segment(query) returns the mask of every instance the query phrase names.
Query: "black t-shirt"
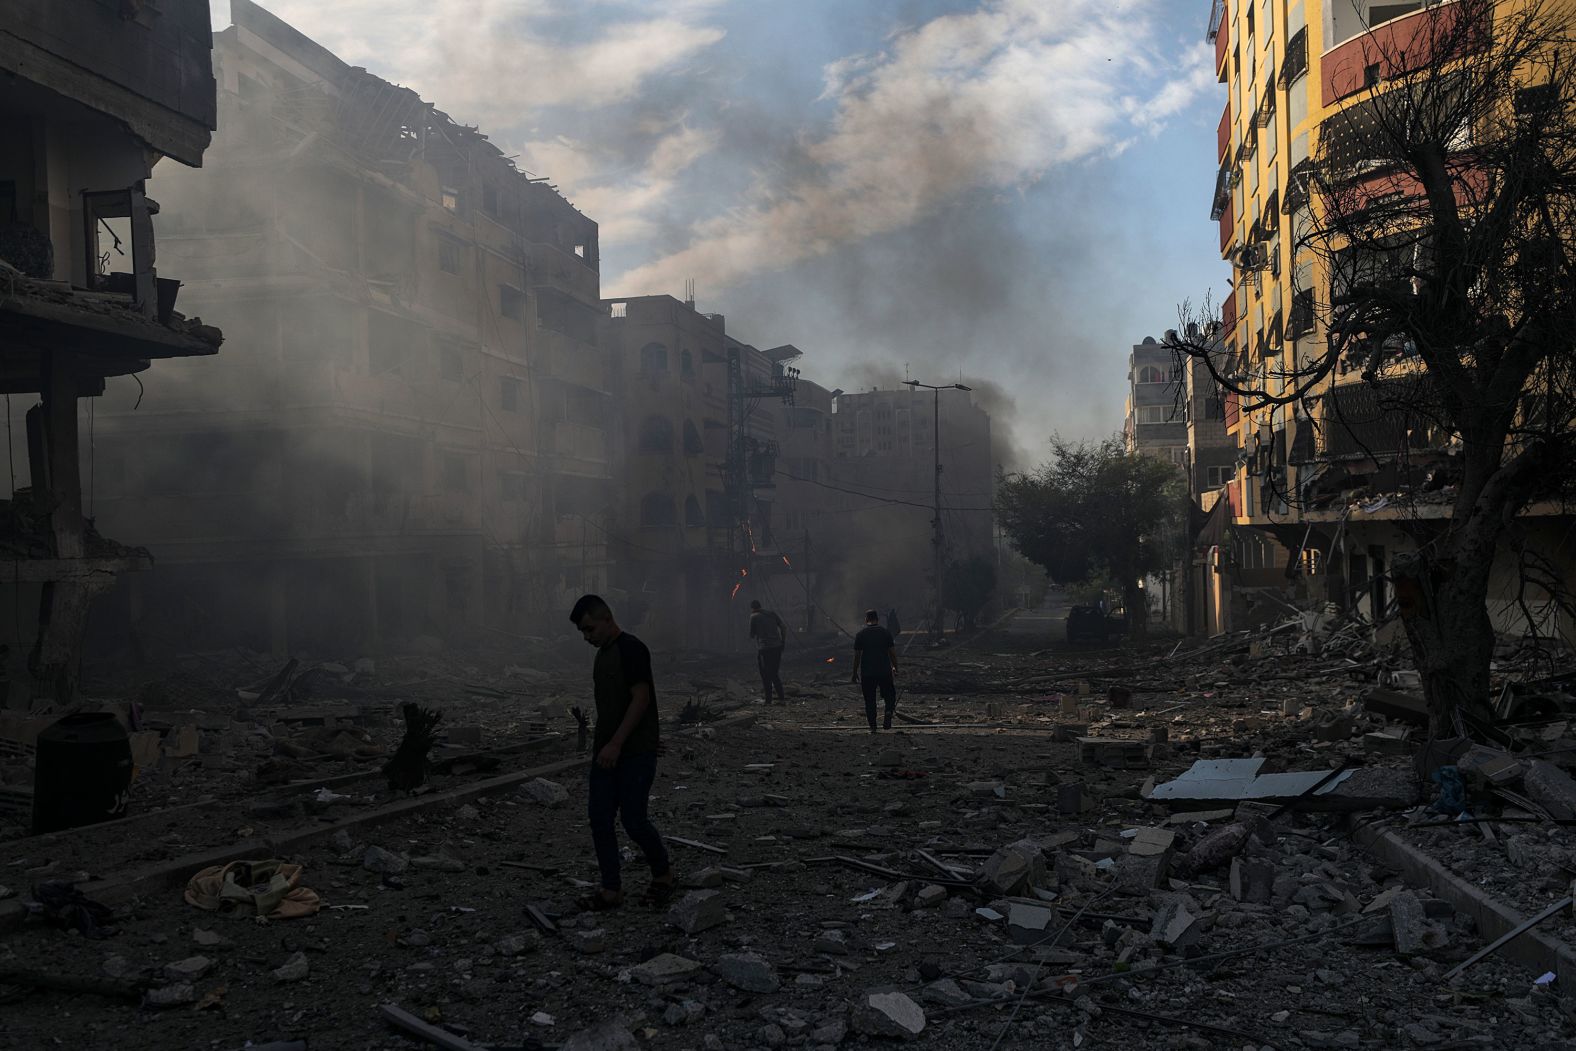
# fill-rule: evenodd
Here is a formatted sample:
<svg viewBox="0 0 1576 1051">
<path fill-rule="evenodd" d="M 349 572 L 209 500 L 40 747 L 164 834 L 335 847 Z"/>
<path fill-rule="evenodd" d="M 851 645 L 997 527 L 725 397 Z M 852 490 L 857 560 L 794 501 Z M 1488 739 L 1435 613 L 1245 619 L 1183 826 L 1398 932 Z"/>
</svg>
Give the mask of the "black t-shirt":
<svg viewBox="0 0 1576 1051">
<path fill-rule="evenodd" d="M 610 741 L 622 723 L 631 702 L 633 687 L 643 683 L 650 688 L 650 703 L 622 747 L 623 756 L 657 752 L 659 737 L 659 722 L 650 651 L 640 640 L 627 632 L 623 632 L 596 653 L 593 671 L 594 694 L 597 714 L 593 745 L 597 751 Z"/>
<path fill-rule="evenodd" d="M 763 649 L 782 648 L 785 644 L 784 622 L 774 611 L 758 610 L 751 614 L 749 629 L 750 636 L 757 641 L 759 648 Z"/>
<path fill-rule="evenodd" d="M 865 627 L 855 637 L 854 648 L 861 661 L 861 676 L 867 678 L 884 678 L 892 675 L 892 664 L 889 653 L 895 646 L 895 641 L 891 633 L 881 626 L 872 624 Z"/>
</svg>

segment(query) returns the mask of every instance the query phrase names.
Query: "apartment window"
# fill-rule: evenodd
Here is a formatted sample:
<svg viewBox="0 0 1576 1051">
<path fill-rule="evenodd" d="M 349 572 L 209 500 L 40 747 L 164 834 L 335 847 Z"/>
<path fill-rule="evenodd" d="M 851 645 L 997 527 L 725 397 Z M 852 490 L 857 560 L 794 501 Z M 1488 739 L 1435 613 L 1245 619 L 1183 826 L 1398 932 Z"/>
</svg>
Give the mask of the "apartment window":
<svg viewBox="0 0 1576 1051">
<path fill-rule="evenodd" d="M 519 289 L 509 285 L 499 285 L 499 310 L 504 317 L 523 322 L 525 314 L 525 293 Z"/>
<path fill-rule="evenodd" d="M 685 454 L 691 456 L 697 456 L 704 453 L 704 444 L 699 431 L 692 420 L 685 420 L 683 431 L 683 445 Z"/>
<path fill-rule="evenodd" d="M 519 381 L 512 377 L 500 377 L 500 406 L 502 410 L 510 412 L 519 412 Z"/>
<path fill-rule="evenodd" d="M 692 352 L 687 349 L 683 349 L 680 355 L 680 371 L 682 376 L 689 377 L 693 377 L 694 373 L 694 360 Z"/>
<path fill-rule="evenodd" d="M 1143 425 L 1164 424 L 1170 420 L 1171 408 L 1167 406 L 1137 406 L 1135 410 L 1136 423 Z"/>
<path fill-rule="evenodd" d="M 460 195 L 458 189 L 450 186 L 443 186 L 441 190 L 441 202 L 444 209 L 452 213 L 458 213 L 460 209 Z"/>
<path fill-rule="evenodd" d="M 484 183 L 482 187 L 482 210 L 489 216 L 496 217 L 499 212 L 499 198 L 497 186 Z"/>
<path fill-rule="evenodd" d="M 446 492 L 459 493 L 470 491 L 465 457 L 459 453 L 445 452 L 442 456 L 442 467 L 443 487 Z"/>
<path fill-rule="evenodd" d="M 628 303 L 623 301 L 610 303 L 610 317 L 616 319 L 621 319 L 627 317 L 627 311 Z"/>
<path fill-rule="evenodd" d="M 1235 476 L 1235 466 L 1214 466 L 1206 468 L 1206 488 L 1213 489 L 1223 486 L 1234 480 Z"/>
<path fill-rule="evenodd" d="M 585 244 L 577 244 L 573 246 L 574 254 L 578 257 L 583 259 L 586 257 L 587 247 Z"/>
<path fill-rule="evenodd" d="M 1216 421 L 1223 421 L 1225 416 L 1223 398 L 1212 396 L 1205 399 L 1204 410 L 1204 419 Z"/>
<path fill-rule="evenodd" d="M 449 237 L 441 235 L 438 238 L 438 256 L 440 269 L 444 272 L 454 274 L 460 273 L 461 267 L 461 255 L 459 242 Z"/>
<path fill-rule="evenodd" d="M 694 528 L 704 527 L 706 524 L 705 517 L 700 502 L 696 496 L 688 495 L 685 499 L 685 523 L 687 527 Z"/>
<path fill-rule="evenodd" d="M 663 527 L 674 526 L 676 519 L 676 511 L 673 497 L 663 492 L 651 492 L 642 497 L 640 511 L 640 522 L 642 527 Z"/>
<path fill-rule="evenodd" d="M 640 368 L 642 373 L 649 375 L 664 373 L 668 372 L 668 353 L 665 345 L 656 342 L 652 342 L 645 345 L 640 352 Z"/>
<path fill-rule="evenodd" d="M 1167 373 L 1157 366 L 1149 365 L 1141 368 L 1138 375 L 1138 382 L 1142 384 L 1153 383 L 1163 383 L 1168 381 Z"/>
</svg>

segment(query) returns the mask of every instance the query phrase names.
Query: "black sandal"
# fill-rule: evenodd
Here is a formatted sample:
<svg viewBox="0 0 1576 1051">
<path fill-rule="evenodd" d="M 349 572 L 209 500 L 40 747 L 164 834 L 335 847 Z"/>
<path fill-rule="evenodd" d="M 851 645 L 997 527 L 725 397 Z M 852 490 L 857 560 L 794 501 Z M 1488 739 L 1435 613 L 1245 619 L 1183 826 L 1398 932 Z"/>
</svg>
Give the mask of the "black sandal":
<svg viewBox="0 0 1576 1051">
<path fill-rule="evenodd" d="M 621 890 L 615 898 L 609 899 L 598 891 L 578 898 L 576 902 L 577 908 L 581 911 L 600 912 L 611 911 L 620 907 L 624 904 L 624 896 Z"/>
</svg>

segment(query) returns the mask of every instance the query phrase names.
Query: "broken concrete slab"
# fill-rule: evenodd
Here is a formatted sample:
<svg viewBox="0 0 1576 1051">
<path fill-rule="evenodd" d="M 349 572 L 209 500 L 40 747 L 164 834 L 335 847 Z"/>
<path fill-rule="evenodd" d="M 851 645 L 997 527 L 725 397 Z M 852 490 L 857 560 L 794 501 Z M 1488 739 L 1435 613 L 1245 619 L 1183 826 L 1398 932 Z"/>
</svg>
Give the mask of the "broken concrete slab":
<svg viewBox="0 0 1576 1051">
<path fill-rule="evenodd" d="M 914 1039 L 925 1029 L 926 1019 L 923 1009 L 908 996 L 900 992 L 868 993 L 855 1002 L 852 1014 L 852 1021 L 855 1031 L 868 1036 L 898 1039 Z"/>
<path fill-rule="evenodd" d="M 1417 783 L 1409 771 L 1372 767 L 1344 770 L 1332 776 L 1329 770 L 1261 773 L 1264 757 L 1236 759 L 1200 760 L 1174 780 L 1153 787 L 1148 799 L 1175 807 L 1200 807 L 1227 801 L 1252 801 L 1279 804 L 1297 802 L 1300 809 L 1315 811 L 1356 811 L 1372 809 L 1402 809 L 1416 804 L 1420 797 Z M 1327 777 L 1330 781 L 1313 791 Z"/>
<path fill-rule="evenodd" d="M 1576 817 L 1576 782 L 1565 771 L 1545 760 L 1533 760 L 1528 766 L 1523 782 L 1528 795 L 1557 819 L 1566 820 Z"/>
<path fill-rule="evenodd" d="M 1195 913 L 1187 900 L 1181 896 L 1174 896 L 1166 899 L 1154 918 L 1149 937 L 1156 942 L 1179 950 L 1196 943 L 1202 935 L 1202 925 L 1199 916 Z"/>
<path fill-rule="evenodd" d="M 633 1034 L 622 1023 L 615 1021 L 608 1021 L 578 1032 L 570 1037 L 561 1047 L 560 1051 L 639 1051 L 640 1045 Z"/>
<path fill-rule="evenodd" d="M 725 922 L 726 916 L 725 907 L 719 891 L 695 891 L 686 894 L 673 905 L 667 916 L 667 922 L 688 934 L 695 934 Z"/>
<path fill-rule="evenodd" d="M 1027 887 L 1043 881 L 1045 872 L 1044 857 L 1039 845 L 1027 840 L 1021 840 L 998 850 L 987 859 L 981 869 L 979 882 L 988 892 L 996 896 L 1009 896 L 1020 893 Z"/>
<path fill-rule="evenodd" d="M 722 980 L 732 987 L 753 993 L 771 993 L 780 989 L 781 983 L 773 965 L 760 955 L 752 953 L 723 954 L 713 965 L 712 969 Z"/>
<path fill-rule="evenodd" d="M 1009 934 L 1015 944 L 1024 945 L 1038 944 L 1050 938 L 1052 925 L 1055 921 L 1056 915 L 1054 910 L 1048 906 L 1018 902 L 1014 902 L 1009 905 L 1008 918 Z"/>
<path fill-rule="evenodd" d="M 1251 904 L 1266 905 L 1271 900 L 1276 872 L 1275 866 L 1270 862 L 1238 857 L 1232 859 L 1229 877 L 1229 891 L 1234 900 Z"/>
</svg>

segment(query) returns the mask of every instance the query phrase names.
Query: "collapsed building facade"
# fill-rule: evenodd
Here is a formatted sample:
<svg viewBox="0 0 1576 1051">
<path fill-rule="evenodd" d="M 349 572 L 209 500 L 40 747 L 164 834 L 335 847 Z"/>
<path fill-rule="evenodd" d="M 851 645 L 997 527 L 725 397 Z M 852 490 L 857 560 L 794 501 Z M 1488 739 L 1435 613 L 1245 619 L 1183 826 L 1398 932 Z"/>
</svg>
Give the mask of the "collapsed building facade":
<svg viewBox="0 0 1576 1051">
<path fill-rule="evenodd" d="M 94 423 L 107 378 L 136 376 L 156 360 L 190 359 L 199 369 L 220 344 L 220 332 L 174 310 L 180 283 L 155 269 L 154 217 L 162 211 L 145 186 L 154 163 L 163 156 L 190 167 L 202 163 L 216 121 L 208 6 L 200 0 L 179 0 L 161 5 L 62 4 L 31 0 L 10 5 L 0 36 L 0 219 L 0 357 L 11 447 L 22 437 L 25 456 L 10 455 L 12 493 L 4 503 L 4 581 L 9 638 L 19 642 L 16 653 L 6 646 L 6 689 L 0 705 L 43 710 L 73 702 L 90 600 L 122 575 L 148 569 L 148 551 L 107 539 L 111 532 L 135 544 L 147 538 L 120 522 L 95 524 L 97 484 L 111 469 L 97 456 Z M 11 420 L 13 395 L 20 395 L 25 420 Z"/>
<path fill-rule="evenodd" d="M 526 634 L 557 627 L 566 598 L 607 583 L 607 542 L 598 518 L 610 504 L 610 453 L 616 439 L 608 401 L 610 373 L 599 343 L 598 227 L 548 186 L 517 170 L 485 136 L 456 122 L 412 92 L 347 65 L 254 3 L 235 0 L 232 26 L 216 36 L 220 128 L 207 169 L 196 178 L 160 177 L 159 190 L 183 206 L 165 251 L 197 275 L 187 294 L 232 327 L 235 353 L 211 374 L 175 373 L 145 395 L 124 387 L 99 422 L 118 448 L 102 499 L 104 522 L 155 538 L 160 572 L 122 587 L 103 620 L 141 644 L 149 632 L 287 650 L 301 643 L 356 649 L 445 632 L 446 623 L 478 624 Z"/>
<path fill-rule="evenodd" d="M 558 636 L 575 595 L 601 590 L 654 644 L 719 648 L 741 645 L 749 599 L 781 607 L 792 624 L 815 627 L 817 606 L 853 597 L 823 593 L 815 578 L 876 561 L 856 551 L 865 542 L 886 558 L 891 537 L 849 527 L 850 508 L 877 505 L 905 455 L 929 483 L 929 438 L 874 470 L 872 496 L 857 498 L 871 464 L 834 450 L 834 392 L 800 380 L 794 345 L 761 350 L 731 333 L 725 319 L 669 296 L 603 297 L 597 225 L 545 181 L 518 169 L 479 130 L 462 125 L 413 92 L 350 65 L 250 0 L 234 0 L 231 26 L 214 37 L 219 127 L 203 173 L 160 172 L 154 188 L 171 206 L 163 253 L 191 276 L 183 297 L 232 333 L 232 353 L 210 370 L 171 368 L 156 385 L 112 384 L 96 422 L 106 450 L 96 501 L 104 526 L 146 539 L 157 559 L 157 571 L 119 584 L 94 613 L 95 639 L 110 652 L 229 645 L 270 651 L 361 652 L 465 635 Z M 988 416 L 976 409 L 969 425 L 987 438 L 947 467 L 971 493 L 990 489 Z M 854 587 L 864 603 L 891 604 L 907 597 L 913 574 L 893 574 L 897 596 Z M 989 546 L 990 528 L 976 513 L 954 532 L 971 546 Z"/>
</svg>

